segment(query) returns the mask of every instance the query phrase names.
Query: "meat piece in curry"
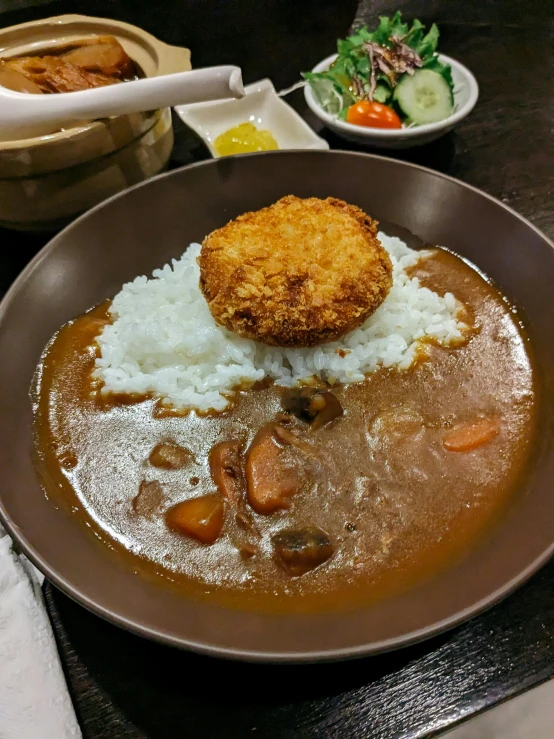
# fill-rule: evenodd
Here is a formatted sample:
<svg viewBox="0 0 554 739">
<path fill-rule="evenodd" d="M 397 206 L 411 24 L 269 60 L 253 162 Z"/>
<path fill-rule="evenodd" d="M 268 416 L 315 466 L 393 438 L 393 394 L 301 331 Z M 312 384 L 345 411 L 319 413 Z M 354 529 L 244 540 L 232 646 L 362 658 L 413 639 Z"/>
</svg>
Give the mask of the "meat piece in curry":
<svg viewBox="0 0 554 739">
<path fill-rule="evenodd" d="M 135 513 L 145 517 L 152 518 L 159 515 L 163 508 L 164 498 L 163 489 L 159 482 L 154 480 L 149 482 L 143 480 L 140 485 L 138 494 L 132 501 L 132 508 Z"/>
<path fill-rule="evenodd" d="M 245 484 L 242 457 L 242 443 L 234 441 L 217 443 L 210 451 L 209 460 L 212 478 L 221 495 L 237 507 L 244 497 Z"/>
<path fill-rule="evenodd" d="M 181 469 L 189 464 L 193 456 L 189 450 L 172 442 L 161 442 L 155 446 L 149 456 L 149 461 L 152 466 L 167 469 Z"/>
</svg>

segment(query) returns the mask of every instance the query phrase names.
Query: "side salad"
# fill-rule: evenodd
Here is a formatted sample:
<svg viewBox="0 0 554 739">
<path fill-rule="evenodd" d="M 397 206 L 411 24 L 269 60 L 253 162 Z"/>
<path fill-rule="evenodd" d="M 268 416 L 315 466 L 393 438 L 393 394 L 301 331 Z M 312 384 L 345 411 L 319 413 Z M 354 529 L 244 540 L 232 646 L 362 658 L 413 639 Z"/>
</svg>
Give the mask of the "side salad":
<svg viewBox="0 0 554 739">
<path fill-rule="evenodd" d="M 337 41 L 338 56 L 327 71 L 307 72 L 302 75 L 311 86 L 317 101 L 326 112 L 355 125 L 382 128 L 398 128 L 433 123 L 444 119 L 453 113 L 454 105 L 452 72 L 450 65 L 441 62 L 436 51 L 439 37 L 438 27 L 435 23 L 427 30 L 417 18 L 410 26 L 402 20 L 401 12 L 397 11 L 393 17 L 380 17 L 378 27 L 372 32 L 365 26 L 347 38 Z"/>
</svg>

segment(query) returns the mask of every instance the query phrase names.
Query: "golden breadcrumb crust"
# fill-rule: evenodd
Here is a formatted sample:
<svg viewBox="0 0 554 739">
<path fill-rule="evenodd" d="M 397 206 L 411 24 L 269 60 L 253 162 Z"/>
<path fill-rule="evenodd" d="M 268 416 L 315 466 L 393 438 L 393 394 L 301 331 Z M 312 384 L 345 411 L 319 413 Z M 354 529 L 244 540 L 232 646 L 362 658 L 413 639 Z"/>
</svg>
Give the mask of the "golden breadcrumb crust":
<svg viewBox="0 0 554 739">
<path fill-rule="evenodd" d="M 198 260 L 200 268 L 200 286 L 216 322 L 241 336 L 282 347 L 311 347 L 338 339 L 363 323 L 384 300 L 392 284 L 392 266 L 388 254 L 377 239 L 377 224 L 360 209 L 335 198 L 320 199 L 314 198 L 302 199 L 289 195 L 269 207 L 242 215 L 206 237 Z"/>
</svg>

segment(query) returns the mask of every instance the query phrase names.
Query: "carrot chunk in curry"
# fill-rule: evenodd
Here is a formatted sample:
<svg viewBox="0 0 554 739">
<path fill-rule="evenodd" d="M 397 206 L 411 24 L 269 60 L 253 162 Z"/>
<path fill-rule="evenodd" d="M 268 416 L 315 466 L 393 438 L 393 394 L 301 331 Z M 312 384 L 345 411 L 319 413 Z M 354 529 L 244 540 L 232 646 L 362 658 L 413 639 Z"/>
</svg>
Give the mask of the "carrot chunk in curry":
<svg viewBox="0 0 554 739">
<path fill-rule="evenodd" d="M 486 444 L 495 438 L 498 434 L 500 430 L 500 423 L 498 418 L 483 418 L 474 421 L 459 423 L 445 433 L 443 437 L 443 446 L 447 451 L 460 452 L 466 452 L 471 451 Z"/>
<path fill-rule="evenodd" d="M 224 508 L 222 498 L 218 495 L 206 495 L 181 502 L 169 510 L 166 515 L 166 520 L 169 527 L 193 538 L 205 544 L 213 544 L 218 538 L 222 531 L 224 520 Z"/>
</svg>

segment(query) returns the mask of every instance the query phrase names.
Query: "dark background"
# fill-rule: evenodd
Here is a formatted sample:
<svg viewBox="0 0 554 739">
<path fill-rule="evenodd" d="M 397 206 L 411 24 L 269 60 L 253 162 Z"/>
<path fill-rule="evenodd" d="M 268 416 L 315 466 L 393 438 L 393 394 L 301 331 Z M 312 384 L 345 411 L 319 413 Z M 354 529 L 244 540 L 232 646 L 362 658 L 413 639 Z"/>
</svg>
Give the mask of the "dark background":
<svg viewBox="0 0 554 739">
<path fill-rule="evenodd" d="M 45 593 L 73 700 L 86 739 L 164 739 L 168 737 L 245 737 L 307 739 L 323 737 L 390 738 L 433 736 L 478 711 L 554 676 L 554 565 L 552 561 L 525 586 L 492 610 L 444 636 L 394 654 L 342 664 L 314 666 L 257 666 L 211 660 L 157 645 L 124 632 L 95 617 L 47 584 Z M 299 80 L 299 74 L 333 51 L 336 38 L 345 35 L 353 23 L 374 22 L 377 16 L 401 8 L 406 16 L 440 24 L 440 50 L 466 64 L 479 79 L 480 99 L 474 112 L 452 133 L 418 150 L 386 154 L 408 159 L 448 173 L 487 191 L 523 214 L 548 235 L 554 237 L 554 3 L 550 0 L 399 0 L 395 2 L 342 0 L 97 0 L 0 0 L 0 25 L 6 26 L 41 17 L 72 12 L 113 17 L 140 25 L 166 42 L 190 47 L 194 67 L 228 62 L 242 66 L 245 83 L 268 76 L 279 90 Z M 44 235 L 16 234 L 0 230 L 0 294 L 47 239 Z M 173 167 L 209 157 L 201 143 L 177 121 Z M 335 148 L 351 148 L 321 127 L 306 109 L 301 91 L 288 99 Z"/>
</svg>

